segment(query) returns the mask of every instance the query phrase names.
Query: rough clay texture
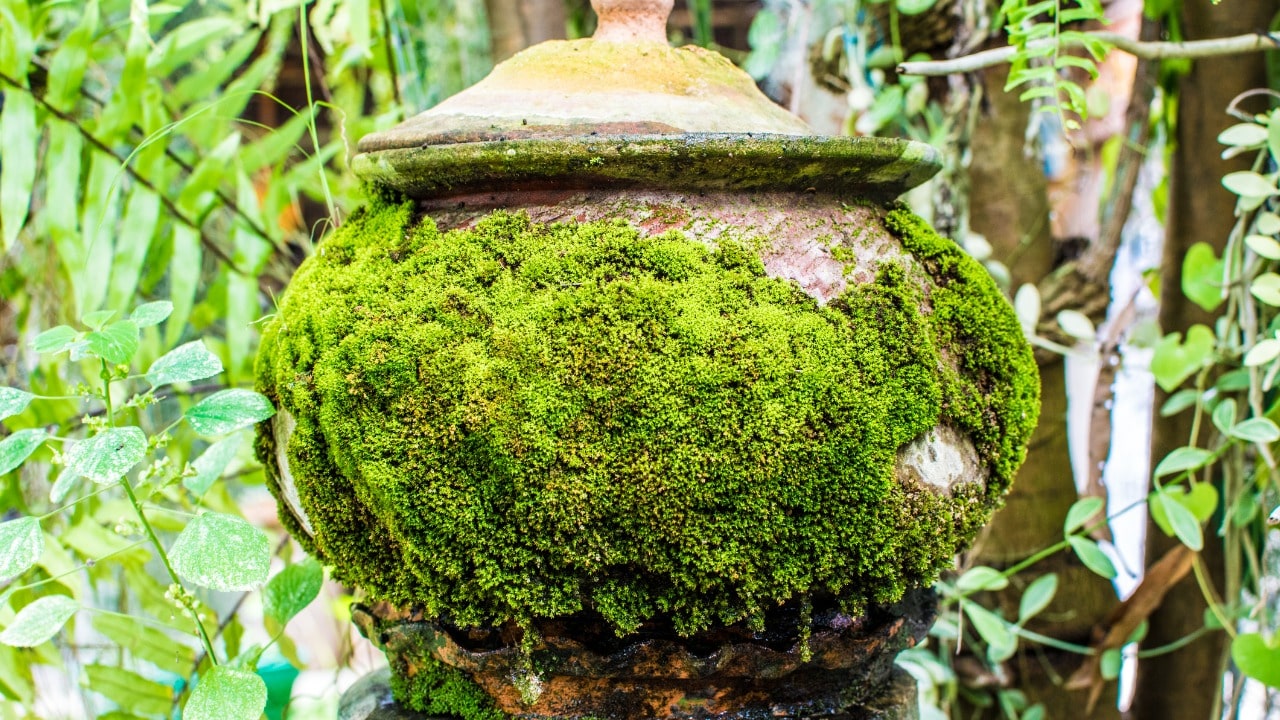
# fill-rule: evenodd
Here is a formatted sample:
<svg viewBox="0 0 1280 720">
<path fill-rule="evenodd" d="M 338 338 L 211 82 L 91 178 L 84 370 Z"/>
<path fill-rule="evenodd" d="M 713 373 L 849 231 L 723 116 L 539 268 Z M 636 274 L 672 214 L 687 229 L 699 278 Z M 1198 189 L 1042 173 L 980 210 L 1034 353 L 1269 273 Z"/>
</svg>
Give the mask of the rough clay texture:
<svg viewBox="0 0 1280 720">
<path fill-rule="evenodd" d="M 1023 456 L 1038 410 L 1038 377 L 1015 316 L 982 268 L 902 207 L 885 210 L 883 223 L 933 280 L 921 288 L 899 259 L 880 262 L 872 282 L 855 284 L 823 306 L 789 281 L 765 277 L 758 247 L 726 240 L 713 250 L 675 230 L 648 238 L 622 221 L 539 225 L 522 215 L 496 212 L 469 229 L 442 234 L 409 203 L 381 200 L 355 215 L 300 268 L 262 340 L 257 386 L 297 422 L 284 450 L 314 537 L 282 508 L 287 523 L 307 549 L 334 566 L 334 577 L 399 606 L 413 606 L 456 626 L 490 625 L 594 610 L 623 635 L 651 618 L 669 620 L 682 634 L 740 621 L 757 622 L 779 602 L 810 595 L 834 596 L 850 612 L 900 598 L 906 588 L 930 583 L 996 508 Z M 897 451 L 941 423 L 969 436 L 986 466 L 987 482 L 957 485 L 948 496 L 894 480 Z M 280 495 L 271 425 L 261 425 L 257 451 Z M 484 715 L 470 690 L 458 696 L 467 717 Z M 417 702 L 426 704 L 432 682 L 414 682 Z M 453 692 L 434 695 L 432 711 L 445 711 Z"/>
</svg>

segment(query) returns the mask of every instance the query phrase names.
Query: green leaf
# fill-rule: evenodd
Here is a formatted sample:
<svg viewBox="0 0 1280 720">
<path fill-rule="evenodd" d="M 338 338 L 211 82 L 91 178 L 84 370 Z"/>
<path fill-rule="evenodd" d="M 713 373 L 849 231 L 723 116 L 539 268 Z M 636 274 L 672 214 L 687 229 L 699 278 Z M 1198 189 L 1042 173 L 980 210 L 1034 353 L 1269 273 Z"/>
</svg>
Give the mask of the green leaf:
<svg viewBox="0 0 1280 720">
<path fill-rule="evenodd" d="M 314 558 L 307 558 L 303 561 L 286 567 L 269 581 L 263 593 L 263 613 L 269 623 L 276 623 L 272 633 L 278 633 L 293 618 L 317 597 L 323 584 L 324 572 L 320 564 Z"/>
<path fill-rule="evenodd" d="M 147 380 L 154 388 L 177 382 L 188 382 L 205 379 L 221 373 L 223 369 L 220 359 L 207 349 L 201 340 L 195 340 L 175 348 L 154 362 L 146 374 Z"/>
<path fill-rule="evenodd" d="M 146 455 L 147 438 L 140 428 L 132 426 L 110 428 L 91 438 L 74 442 L 67 452 L 65 465 L 58 481 L 64 476 L 71 478 L 85 477 L 99 484 L 113 483 L 121 479 L 137 464 L 143 461 Z"/>
<path fill-rule="evenodd" d="M 897 10 L 904 15 L 916 15 L 927 11 L 935 5 L 938 0 L 896 0 Z"/>
<path fill-rule="evenodd" d="M 138 350 L 139 344 L 139 327 L 131 320 L 123 320 L 111 324 L 99 331 L 89 333 L 86 337 L 88 348 L 94 354 L 112 364 L 123 364 L 128 362 Z"/>
<path fill-rule="evenodd" d="M 1213 423 L 1221 432 L 1225 433 L 1229 432 L 1230 428 L 1235 425 L 1236 412 L 1237 408 L 1235 400 L 1231 398 L 1225 398 L 1218 403 L 1214 408 L 1211 417 Z"/>
<path fill-rule="evenodd" d="M 1220 133 L 1217 139 L 1220 144 L 1232 146 L 1259 147 L 1267 142 L 1267 127 L 1254 123 L 1241 123 L 1230 127 Z"/>
<path fill-rule="evenodd" d="M 1082 527 L 1105 508 L 1105 502 L 1102 498 L 1094 497 L 1086 497 L 1078 500 L 1071 506 L 1065 518 L 1063 530 L 1064 536 L 1072 533 Z"/>
<path fill-rule="evenodd" d="M 1185 545 L 1191 549 L 1198 552 L 1203 549 L 1203 535 L 1201 526 L 1194 514 L 1166 492 L 1158 490 L 1153 493 L 1154 506 L 1160 508 L 1175 536 Z"/>
<path fill-rule="evenodd" d="M 101 310 L 88 313 L 81 318 L 82 323 L 93 330 L 101 330 L 108 321 L 118 313 L 114 310 Z"/>
<path fill-rule="evenodd" d="M 1229 434 L 1233 437 L 1250 442 L 1261 443 L 1271 443 L 1280 440 L 1280 428 L 1270 419 L 1263 417 L 1255 417 L 1242 422 L 1230 429 Z"/>
<path fill-rule="evenodd" d="M 7 581 L 21 575 L 37 563 L 44 551 L 44 539 L 38 518 L 28 516 L 0 523 L 0 582 Z"/>
<path fill-rule="evenodd" d="M 133 617 L 103 614 L 95 614 L 92 618 L 93 627 L 117 645 L 129 651 L 134 657 L 154 664 L 161 669 L 183 673 L 189 672 L 196 658 L 196 652 L 194 648 L 175 639 L 162 630 L 143 624 Z"/>
<path fill-rule="evenodd" d="M 205 435 L 218 435 L 244 428 L 272 417 L 275 411 L 266 397 L 256 392 L 240 389 L 229 389 L 214 394 L 187 410 L 185 417 L 196 432 Z"/>
<path fill-rule="evenodd" d="M 88 689 L 104 696 L 127 712 L 146 717 L 162 716 L 170 717 L 174 699 L 174 690 L 170 687 L 145 678 L 129 670 L 112 666 L 90 664 L 83 668 L 83 682 Z"/>
<path fill-rule="evenodd" d="M 269 573 L 270 553 L 269 539 L 263 532 L 239 517 L 213 512 L 206 512 L 191 520 L 170 549 L 170 560 L 176 572 L 190 582 L 219 591 L 236 591 L 256 589 L 266 582 Z"/>
<path fill-rule="evenodd" d="M 1113 579 L 1118 574 L 1112 562 L 1093 540 L 1077 535 L 1071 535 L 1067 539 L 1072 549 L 1084 565 L 1093 572 L 1107 579 Z"/>
<path fill-rule="evenodd" d="M 1056 318 L 1058 323 L 1065 333 L 1072 337 L 1080 340 L 1089 341 L 1094 340 L 1096 332 L 1093 324 L 1086 315 L 1078 311 L 1072 310 L 1064 310 L 1059 312 Z"/>
<path fill-rule="evenodd" d="M 1161 407 L 1160 412 L 1160 417 L 1169 417 L 1175 415 L 1188 408 L 1196 404 L 1199 394 L 1196 390 L 1185 389 L 1177 392 L 1170 396 Z"/>
<path fill-rule="evenodd" d="M 1280 307 L 1280 275 L 1269 272 L 1256 277 L 1250 286 L 1250 292 L 1260 301 L 1274 307 Z"/>
<path fill-rule="evenodd" d="M 24 411 L 35 397 L 31 394 L 14 388 L 0 386 L 0 420 L 16 415 Z"/>
<path fill-rule="evenodd" d="M 1267 364 L 1277 357 L 1280 357 L 1280 340 L 1272 338 L 1268 338 L 1259 342 L 1251 348 L 1246 354 L 1243 362 L 1246 367 L 1254 367 Z"/>
<path fill-rule="evenodd" d="M 197 497 L 203 496 L 217 479 L 221 477 L 232 460 L 236 457 L 243 442 L 242 435 L 235 434 L 218 441 L 209 447 L 191 464 L 196 472 L 196 476 L 184 478 L 183 483 Z"/>
<path fill-rule="evenodd" d="M 1242 197 L 1251 198 L 1266 198 L 1278 192 L 1274 183 L 1256 172 L 1248 171 L 1239 171 L 1227 174 L 1222 181 L 1222 185 L 1231 192 Z"/>
<path fill-rule="evenodd" d="M 1223 279 L 1224 265 L 1222 260 L 1216 256 L 1212 246 L 1206 242 L 1197 242 L 1188 249 L 1184 257 L 1181 275 L 1181 287 L 1185 296 L 1204 310 L 1212 312 L 1224 299 Z"/>
<path fill-rule="evenodd" d="M 1231 655 L 1236 666 L 1246 675 L 1272 688 L 1280 688 L 1280 649 L 1269 643 L 1258 633 L 1240 633 L 1232 642 Z"/>
<path fill-rule="evenodd" d="M 0 172 L 0 254 L 8 255 L 27 219 L 37 172 L 40 131 L 37 124 L 35 99 L 30 93 L 19 90 L 5 93 L 5 101 L 0 111 L 0 137 L 4 138 L 4 162 Z"/>
<path fill-rule="evenodd" d="M 1205 482 L 1193 483 L 1189 491 L 1182 487 L 1164 487 L 1162 494 L 1168 500 L 1176 502 L 1189 511 L 1198 522 L 1206 522 L 1217 508 L 1219 499 L 1218 491 L 1212 484 Z M 1156 497 L 1158 491 L 1153 491 L 1148 497 L 1148 506 L 1153 522 L 1167 535 L 1171 537 L 1175 535 L 1174 528 L 1165 509 L 1163 502 L 1159 502 Z"/>
<path fill-rule="evenodd" d="M 1280 259 L 1280 243 L 1273 238 L 1267 235 L 1256 234 L 1246 235 L 1245 242 L 1248 248 L 1261 257 L 1273 260 Z"/>
<path fill-rule="evenodd" d="M 45 331 L 37 335 L 34 341 L 34 348 L 37 353 L 58 353 L 68 348 L 79 338 L 79 333 L 74 329 L 64 324 Z"/>
<path fill-rule="evenodd" d="M 995 662 L 1000 662 L 1012 656 L 1017 646 L 1017 638 L 1007 622 L 998 616 L 975 603 L 966 601 L 962 603 L 963 610 L 970 620 L 976 632 L 988 645 L 988 656 Z"/>
<path fill-rule="evenodd" d="M 1255 223 L 1255 229 L 1260 233 L 1267 235 L 1275 235 L 1280 233 L 1280 215 L 1273 212 L 1261 212 L 1256 216 Z M 1279 123 L 1276 127 L 1280 127 Z"/>
<path fill-rule="evenodd" d="M 43 429 L 24 429 L 13 433 L 3 440 L 0 440 L 0 476 L 4 475 L 18 467 L 50 437 Z"/>
<path fill-rule="evenodd" d="M 978 566 L 968 570 L 959 577 L 956 582 L 956 588 L 964 593 L 1001 590 L 1009 585 L 1008 578 L 998 571 L 990 567 Z"/>
<path fill-rule="evenodd" d="M 157 325 L 169 317 L 173 310 L 173 303 L 166 301 L 158 301 L 139 306 L 131 313 L 130 318 L 139 328 Z"/>
<path fill-rule="evenodd" d="M 1213 331 L 1204 325 L 1193 325 L 1187 332 L 1185 343 L 1180 333 L 1169 333 L 1157 343 L 1151 363 L 1151 370 L 1159 386 L 1167 392 L 1172 392 L 1186 379 L 1212 361 L 1214 357 L 1215 339 Z"/>
<path fill-rule="evenodd" d="M 1119 648 L 1109 648 L 1103 652 L 1100 660 L 1099 671 L 1103 679 L 1108 680 L 1114 680 L 1119 676 L 1122 663 L 1122 654 Z"/>
<path fill-rule="evenodd" d="M 1019 623 L 1023 623 L 1043 611 L 1052 601 L 1058 588 L 1058 577 L 1056 573 L 1048 573 L 1036 579 L 1026 588 L 1021 597 L 1019 607 Z"/>
<path fill-rule="evenodd" d="M 263 680 L 257 674 L 244 670 L 223 665 L 212 668 L 201 676 L 186 705 L 182 717 L 186 720 L 258 720 L 267 704 L 267 689 Z"/>
<path fill-rule="evenodd" d="M 1171 474 L 1184 472 L 1201 467 L 1212 459 L 1213 453 L 1205 449 L 1188 447 L 1182 447 L 1172 451 L 1157 464 L 1154 473 L 1154 478 L 1160 478 Z"/>
<path fill-rule="evenodd" d="M 61 595 L 52 595 L 39 598 L 24 607 L 0 635 L 0 643 L 17 647 L 35 647 L 49 641 L 80 608 L 79 603 L 69 597 Z"/>
</svg>

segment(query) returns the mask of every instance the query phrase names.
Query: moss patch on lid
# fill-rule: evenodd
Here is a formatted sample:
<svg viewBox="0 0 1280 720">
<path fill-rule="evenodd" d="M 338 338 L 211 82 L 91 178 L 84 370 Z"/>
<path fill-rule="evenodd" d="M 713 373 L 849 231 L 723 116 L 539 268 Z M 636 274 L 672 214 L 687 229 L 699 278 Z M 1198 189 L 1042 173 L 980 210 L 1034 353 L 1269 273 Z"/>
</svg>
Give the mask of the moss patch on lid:
<svg viewBox="0 0 1280 720">
<path fill-rule="evenodd" d="M 668 618 L 681 633 L 758 618 L 780 602 L 814 593 L 835 595 L 850 611 L 900 598 L 907 587 L 929 584 L 988 517 L 1013 474 L 1035 416 L 1037 379 L 1015 317 L 978 265 L 896 214 L 891 226 L 943 276 L 925 308 L 915 276 L 895 262 L 882 262 L 874 282 L 854 286 L 824 307 L 787 281 L 765 277 L 755 251 L 729 242 L 713 251 L 677 232 L 647 238 L 622 221 L 537 225 L 522 215 L 496 212 L 471 229 L 441 234 L 430 219 L 416 219 L 411 203 L 379 202 L 349 219 L 299 270 L 265 334 L 258 362 L 258 386 L 298 423 L 285 448 L 298 495 L 316 533 L 309 537 L 281 506 L 287 523 L 308 549 L 334 566 L 335 577 L 382 599 L 464 627 L 596 611 L 622 635 L 650 618 Z M 946 497 L 895 480 L 897 450 L 940 423 L 951 423 L 972 435 L 991 473 L 987 484 L 960 484 Z M 273 436 L 262 426 L 257 450 L 279 495 Z M 972 358 L 951 367 L 943 356 Z"/>
</svg>

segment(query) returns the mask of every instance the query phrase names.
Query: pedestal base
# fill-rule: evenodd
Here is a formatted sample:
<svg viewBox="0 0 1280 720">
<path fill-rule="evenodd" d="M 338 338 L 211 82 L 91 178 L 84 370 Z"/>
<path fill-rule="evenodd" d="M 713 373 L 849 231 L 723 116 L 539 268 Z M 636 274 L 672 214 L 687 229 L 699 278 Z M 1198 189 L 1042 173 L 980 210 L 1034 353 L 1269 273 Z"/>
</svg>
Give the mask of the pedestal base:
<svg viewBox="0 0 1280 720">
<path fill-rule="evenodd" d="M 453 720 L 445 717 L 427 715 L 400 707 L 391 694 L 389 668 L 384 668 L 362 678 L 341 697 L 337 720 Z M 847 708 L 838 713 L 820 716 L 828 720 L 919 720 L 916 680 L 904 671 L 895 668 L 884 691 L 876 697 L 860 705 Z"/>
</svg>

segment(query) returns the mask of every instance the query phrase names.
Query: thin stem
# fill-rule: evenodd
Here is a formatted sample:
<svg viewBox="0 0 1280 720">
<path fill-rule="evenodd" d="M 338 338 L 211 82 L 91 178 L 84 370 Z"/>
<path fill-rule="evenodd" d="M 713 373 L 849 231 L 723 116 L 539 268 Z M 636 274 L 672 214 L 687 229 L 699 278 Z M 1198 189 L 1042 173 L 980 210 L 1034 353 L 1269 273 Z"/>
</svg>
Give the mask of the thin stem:
<svg viewBox="0 0 1280 720">
<path fill-rule="evenodd" d="M 121 478 L 120 485 L 124 490 L 127 498 L 153 547 L 161 560 L 173 584 L 186 591 L 171 563 L 166 551 L 148 520 L 127 476 Z M 111 397 L 110 386 L 112 378 L 109 368 L 105 360 L 101 360 L 101 377 L 104 383 L 103 395 L 106 406 L 106 418 L 109 425 L 114 426 L 114 409 Z M 218 664 L 211 641 L 197 613 L 193 608 L 192 618 L 205 651 L 213 664 Z"/>
<path fill-rule="evenodd" d="M 299 3 L 299 29 L 302 50 L 301 54 L 303 69 L 304 84 L 309 113 L 308 128 L 313 145 L 313 150 L 318 153 L 321 147 L 315 118 L 316 114 L 315 109 L 316 105 L 313 96 L 309 58 L 310 52 L 310 37 L 309 26 L 306 16 L 306 3 Z M 335 228 L 338 224 L 338 216 L 335 203 L 322 167 L 320 171 L 322 187 L 331 223 Z"/>
</svg>

